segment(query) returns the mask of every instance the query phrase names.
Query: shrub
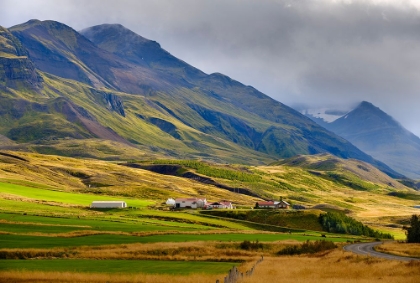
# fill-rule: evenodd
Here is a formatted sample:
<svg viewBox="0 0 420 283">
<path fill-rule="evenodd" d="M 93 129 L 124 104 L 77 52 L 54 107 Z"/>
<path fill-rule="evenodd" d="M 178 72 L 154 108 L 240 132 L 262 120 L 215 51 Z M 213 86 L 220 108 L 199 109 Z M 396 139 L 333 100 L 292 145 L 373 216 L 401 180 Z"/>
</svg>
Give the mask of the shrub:
<svg viewBox="0 0 420 283">
<path fill-rule="evenodd" d="M 240 249 L 247 250 L 254 250 L 263 249 L 263 244 L 259 243 L 259 242 L 257 239 L 255 242 L 247 241 L 249 240 L 244 240 L 240 245 Z"/>
<path fill-rule="evenodd" d="M 308 254 L 312 254 L 337 248 L 337 247 L 333 242 L 329 241 L 323 240 L 312 242 L 308 240 L 300 245 L 288 246 L 281 250 L 276 254 L 281 255 L 291 255 Z"/>
</svg>

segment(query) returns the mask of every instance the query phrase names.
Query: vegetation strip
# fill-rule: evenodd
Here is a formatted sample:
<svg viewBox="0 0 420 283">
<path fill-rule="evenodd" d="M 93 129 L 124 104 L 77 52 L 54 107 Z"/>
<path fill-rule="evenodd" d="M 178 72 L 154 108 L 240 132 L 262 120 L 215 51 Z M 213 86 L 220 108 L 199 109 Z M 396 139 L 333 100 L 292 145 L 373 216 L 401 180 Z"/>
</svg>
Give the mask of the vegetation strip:
<svg viewBox="0 0 420 283">
<path fill-rule="evenodd" d="M 298 234 L 233 234 L 204 234 L 200 235 L 190 234 L 181 234 L 161 235 L 145 236 L 141 237 L 120 235 L 105 234 L 79 237 L 73 238 L 51 237 L 16 235 L 12 235 L 4 234 L 0 239 L 0 248 L 47 248 L 73 246 L 94 246 L 118 244 L 141 243 L 170 242 L 180 242 L 209 241 L 238 242 L 246 240 L 258 240 L 262 242 L 267 241 L 267 242 L 285 240 L 295 240 L 299 241 L 314 240 L 319 240 L 322 236 L 309 236 Z M 328 238 L 328 240 L 335 242 L 344 242 L 351 241 L 351 238 L 344 237 L 342 238 Z"/>
</svg>

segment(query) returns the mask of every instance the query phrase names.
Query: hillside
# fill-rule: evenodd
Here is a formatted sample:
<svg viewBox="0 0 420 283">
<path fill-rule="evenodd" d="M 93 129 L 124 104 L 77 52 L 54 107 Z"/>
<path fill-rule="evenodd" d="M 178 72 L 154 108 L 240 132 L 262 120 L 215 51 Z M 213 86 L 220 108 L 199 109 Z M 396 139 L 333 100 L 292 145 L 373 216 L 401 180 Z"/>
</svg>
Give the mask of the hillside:
<svg viewBox="0 0 420 283">
<path fill-rule="evenodd" d="M 159 207 L 168 197 L 182 197 L 205 196 L 210 202 L 225 199 L 233 201 L 235 205 L 246 208 L 253 207 L 256 201 L 263 199 L 278 199 L 282 197 L 292 204 L 298 204 L 309 208 L 345 211 L 364 221 L 387 223 L 386 217 L 403 217 L 416 212 L 415 207 L 420 197 L 416 191 L 394 181 L 378 170 L 364 163 L 352 160 L 337 160 L 332 156 L 321 155 L 317 157 L 309 156 L 299 158 L 307 161 L 293 164 L 293 159 L 282 161 L 283 165 L 276 165 L 251 167 L 240 165 L 217 164 L 183 160 L 162 160 L 146 161 L 131 164 L 160 166 L 161 172 L 141 169 L 127 164 L 88 159 L 78 159 L 55 156 L 6 151 L 1 151 L 0 156 L 0 183 L 8 183 L 28 186 L 44 190 L 88 194 L 98 197 L 112 196 L 117 198 L 140 199 L 149 200 Z M 0 194 L 2 198 L 10 198 L 10 194 L 20 194 L 16 191 Z M 365 173 L 356 173 L 361 166 L 363 172 L 370 170 L 370 181 Z M 314 166 L 320 162 L 328 162 L 334 166 Z M 20 200 L 31 202 L 30 198 Z M 172 172 L 167 169 L 176 168 Z M 355 173 L 349 171 L 354 169 Z"/>
<path fill-rule="evenodd" d="M 407 130 L 390 116 L 377 107 L 367 102 L 362 102 L 358 107 L 344 116 L 324 126 L 325 127 L 348 140 L 365 152 L 377 159 L 385 163 L 395 170 L 413 179 L 420 179 L 420 138 L 416 136 Z"/>
<path fill-rule="evenodd" d="M 41 86 L 9 86 L 0 92 L 2 103 L 0 133 L 19 144 L 24 148 L 47 153 L 71 155 L 69 139 L 77 140 L 92 139 L 106 140 L 134 147 L 133 157 L 141 155 L 138 150 L 146 154 L 180 158 L 200 158 L 217 162 L 238 162 L 246 164 L 262 164 L 281 157 L 289 157 L 299 154 L 313 154 L 327 152 L 343 158 L 356 158 L 372 163 L 391 176 L 402 177 L 398 173 L 367 155 L 345 140 L 329 132 L 301 114 L 252 88 L 221 74 L 205 74 L 163 50 L 158 43 L 143 38 L 119 25 L 105 25 L 85 29 L 81 34 L 59 22 L 32 20 L 27 23 L 10 28 L 7 36 L 14 38 L 12 42 L 24 48 L 28 64 L 32 64 L 39 79 L 31 81 Z M 103 158 L 104 153 L 97 155 L 82 151 L 82 155 Z M 13 69 L 15 73 L 24 74 L 24 69 Z M 2 54 L 9 51 L 5 47 Z"/>
</svg>

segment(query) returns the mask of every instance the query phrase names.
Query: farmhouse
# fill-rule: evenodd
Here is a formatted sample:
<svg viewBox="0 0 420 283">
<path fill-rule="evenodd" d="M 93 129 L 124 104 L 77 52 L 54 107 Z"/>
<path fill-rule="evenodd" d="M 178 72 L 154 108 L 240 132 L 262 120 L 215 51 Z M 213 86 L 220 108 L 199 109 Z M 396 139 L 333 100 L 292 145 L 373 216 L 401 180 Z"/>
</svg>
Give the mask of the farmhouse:
<svg viewBox="0 0 420 283">
<path fill-rule="evenodd" d="M 177 198 L 176 200 L 175 198 L 175 203 L 174 208 L 203 208 L 207 205 L 207 201 L 206 198 Z"/>
<path fill-rule="evenodd" d="M 255 206 L 257 208 L 276 208 L 276 205 L 274 201 L 260 201 L 262 202 L 257 202 Z"/>
<path fill-rule="evenodd" d="M 265 201 L 257 202 L 255 206 L 255 208 L 264 208 L 281 209 L 289 209 L 290 205 L 290 204 L 285 201 L 281 200 L 279 201 Z"/>
<path fill-rule="evenodd" d="M 206 205 L 206 209 L 233 209 L 233 206 L 231 202 L 227 201 L 221 201 L 212 203 Z"/>
<path fill-rule="evenodd" d="M 124 201 L 93 201 L 90 207 L 93 208 L 127 208 L 127 203 Z"/>
<path fill-rule="evenodd" d="M 290 204 L 286 202 L 287 201 L 279 200 L 281 201 L 277 203 L 277 208 L 284 209 L 289 209 L 290 205 Z"/>
</svg>

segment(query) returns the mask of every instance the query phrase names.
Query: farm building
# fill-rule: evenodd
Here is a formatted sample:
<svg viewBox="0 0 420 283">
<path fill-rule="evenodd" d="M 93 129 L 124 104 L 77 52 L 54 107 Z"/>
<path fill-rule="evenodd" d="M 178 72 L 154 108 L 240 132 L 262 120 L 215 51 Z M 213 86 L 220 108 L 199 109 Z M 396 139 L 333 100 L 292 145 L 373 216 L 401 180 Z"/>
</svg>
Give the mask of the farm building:
<svg viewBox="0 0 420 283">
<path fill-rule="evenodd" d="M 257 202 L 255 206 L 257 208 L 276 208 L 276 205 L 274 201 L 260 201 L 262 202 Z"/>
<path fill-rule="evenodd" d="M 281 200 L 278 202 L 277 203 L 277 208 L 284 209 L 288 209 L 290 206 L 290 204 L 285 201 Z"/>
<path fill-rule="evenodd" d="M 174 207 L 176 202 L 173 198 L 169 198 L 168 200 L 167 198 L 166 204 L 167 206 Z"/>
<path fill-rule="evenodd" d="M 255 208 L 265 208 L 282 209 L 288 209 L 290 206 L 290 204 L 285 201 L 281 200 L 279 201 L 267 201 L 257 202 L 255 206 Z"/>
<path fill-rule="evenodd" d="M 124 201 L 93 201 L 91 205 L 91 208 L 127 208 L 127 203 Z"/>
<path fill-rule="evenodd" d="M 227 201 L 221 201 L 212 203 L 206 205 L 206 209 L 233 209 L 233 206 L 231 202 Z"/>
<path fill-rule="evenodd" d="M 175 198 L 175 203 L 174 208 L 203 208 L 206 206 L 207 202 L 206 198 L 177 198 L 176 200 Z"/>
</svg>

